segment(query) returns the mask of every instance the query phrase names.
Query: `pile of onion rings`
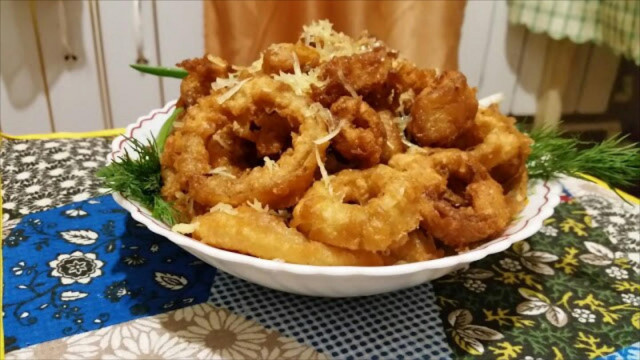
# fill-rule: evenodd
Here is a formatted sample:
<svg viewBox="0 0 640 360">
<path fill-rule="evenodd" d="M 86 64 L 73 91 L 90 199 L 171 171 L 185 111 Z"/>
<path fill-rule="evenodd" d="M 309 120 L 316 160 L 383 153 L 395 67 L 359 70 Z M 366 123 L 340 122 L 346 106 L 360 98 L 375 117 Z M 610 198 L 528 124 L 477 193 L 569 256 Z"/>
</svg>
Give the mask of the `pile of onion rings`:
<svg viewBox="0 0 640 360">
<path fill-rule="evenodd" d="M 328 21 L 318 21 L 304 27 L 298 42 L 273 44 L 250 66 L 236 66 L 211 55 L 179 63 L 189 74 L 183 79 L 178 106 L 186 109 L 174 124 L 161 158 L 164 199 L 172 203 L 182 221 L 173 229 L 215 247 L 272 260 L 313 265 L 379 266 L 429 260 L 469 249 L 500 234 L 526 203 L 527 173 L 525 164 L 530 151 L 531 140 L 515 128 L 513 119 L 500 114 L 497 107 L 479 108 L 475 89 L 469 86 L 463 73 L 419 68 L 377 39 L 365 34 L 355 39 L 334 30 Z"/>
</svg>

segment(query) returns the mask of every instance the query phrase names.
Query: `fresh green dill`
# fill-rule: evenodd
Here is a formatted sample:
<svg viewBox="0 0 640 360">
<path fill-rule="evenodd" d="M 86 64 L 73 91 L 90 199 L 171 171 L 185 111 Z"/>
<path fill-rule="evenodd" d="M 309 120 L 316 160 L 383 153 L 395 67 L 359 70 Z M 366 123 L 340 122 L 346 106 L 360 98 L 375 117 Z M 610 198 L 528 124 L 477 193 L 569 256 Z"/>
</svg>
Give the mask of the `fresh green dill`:
<svg viewBox="0 0 640 360">
<path fill-rule="evenodd" d="M 562 174 L 574 176 L 585 174 L 596 177 L 614 187 L 624 187 L 636 184 L 640 178 L 640 147 L 634 143 L 625 144 L 626 136 L 615 136 L 600 143 L 586 142 L 573 137 L 563 137 L 563 132 L 552 129 L 544 128 L 532 130 L 529 135 L 534 141 L 527 165 L 529 176 L 533 178 L 547 179 L 554 178 Z"/>
<path fill-rule="evenodd" d="M 126 198 L 137 201 L 143 206 L 152 211 L 152 216 L 170 225 L 176 224 L 176 213 L 170 204 L 161 198 L 160 193 L 162 185 L 160 157 L 156 141 L 154 137 L 145 144 L 135 138 L 127 138 L 134 156 L 126 148 L 124 155 L 110 164 L 98 170 L 96 175 L 102 179 L 107 187 L 122 194 Z"/>
</svg>

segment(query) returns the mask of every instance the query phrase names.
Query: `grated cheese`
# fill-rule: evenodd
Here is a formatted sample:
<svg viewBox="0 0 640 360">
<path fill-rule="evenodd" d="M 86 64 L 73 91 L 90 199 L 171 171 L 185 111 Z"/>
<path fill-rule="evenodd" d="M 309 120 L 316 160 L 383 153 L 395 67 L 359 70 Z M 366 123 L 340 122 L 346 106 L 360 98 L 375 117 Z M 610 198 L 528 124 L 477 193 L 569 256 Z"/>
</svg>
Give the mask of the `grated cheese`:
<svg viewBox="0 0 640 360">
<path fill-rule="evenodd" d="M 329 176 L 324 164 L 322 160 L 321 159 L 320 155 L 317 144 L 314 148 L 315 150 L 315 157 L 321 173 L 322 179 L 329 192 L 330 195 L 333 195 L 333 191 Z"/>
<path fill-rule="evenodd" d="M 232 149 L 231 148 L 227 141 L 226 141 L 221 138 L 219 133 L 216 133 L 212 135 L 212 140 L 216 141 L 219 144 L 225 149 L 228 150 Z"/>
<path fill-rule="evenodd" d="M 209 209 L 209 212 L 216 212 L 216 211 L 225 213 L 231 215 L 235 215 L 237 214 L 237 210 L 233 208 L 234 207 L 229 204 L 223 203 L 219 203 Z"/>
<path fill-rule="evenodd" d="M 313 21 L 310 25 L 303 26 L 303 32 L 301 37 L 306 45 L 315 48 L 318 52 L 322 61 L 324 61 L 339 56 L 346 56 L 368 52 L 374 47 L 382 45 L 379 41 L 370 37 L 363 37 L 356 40 L 341 32 L 338 32 L 333 29 L 333 24 L 327 20 Z"/>
<path fill-rule="evenodd" d="M 415 144 L 411 142 L 407 139 L 405 134 L 405 130 L 408 124 L 411 120 L 411 116 L 409 115 L 404 115 L 394 119 L 394 122 L 400 131 L 400 132 L 402 139 L 403 144 L 410 148 L 417 149 L 424 151 L 424 149 L 416 144 Z"/>
<path fill-rule="evenodd" d="M 294 50 L 292 53 L 294 70 L 294 74 L 299 75 L 302 73 L 299 60 L 296 52 Z"/>
<path fill-rule="evenodd" d="M 230 74 L 228 78 L 216 78 L 216 81 L 211 84 L 212 89 L 215 91 L 225 88 L 231 87 L 235 85 L 239 82 L 237 78 L 236 79 L 236 74 Z"/>
<path fill-rule="evenodd" d="M 276 80 L 288 84 L 294 91 L 298 95 L 302 95 L 311 93 L 311 86 L 314 85 L 318 87 L 323 87 L 327 82 L 319 79 L 319 69 L 313 69 L 307 73 L 297 73 L 291 74 L 282 72 L 272 77 Z"/>
<path fill-rule="evenodd" d="M 278 164 L 267 156 L 266 156 L 263 158 L 264 162 L 264 166 L 271 172 L 272 172 L 278 168 Z"/>
<path fill-rule="evenodd" d="M 238 178 L 234 175 L 228 172 L 227 168 L 225 166 L 221 166 L 213 169 L 208 172 L 207 174 L 214 175 L 219 175 L 234 179 Z"/>
<path fill-rule="evenodd" d="M 190 234 L 196 231 L 199 225 L 199 223 L 195 222 L 197 223 L 186 224 L 188 223 L 182 223 L 176 224 L 170 229 L 174 232 L 182 234 Z"/>
<path fill-rule="evenodd" d="M 184 125 L 184 123 L 182 122 L 175 122 L 173 125 L 173 127 L 178 129 L 183 127 Z"/>
<path fill-rule="evenodd" d="M 352 97 L 356 98 L 359 96 L 358 95 L 351 85 L 347 82 L 345 78 L 341 68 L 339 68 L 338 71 L 338 75 L 340 82 L 344 85 L 345 89 L 349 92 Z"/>
<path fill-rule="evenodd" d="M 221 95 L 216 98 L 219 104 L 222 104 L 240 90 L 243 85 L 248 81 L 251 79 L 246 79 L 241 81 L 228 90 L 228 91 Z"/>
<path fill-rule="evenodd" d="M 269 207 L 268 205 L 264 206 L 263 205 L 261 202 L 254 198 L 253 202 L 247 201 L 247 205 L 255 210 L 259 212 L 268 213 L 269 211 Z"/>
<path fill-rule="evenodd" d="M 396 113 L 399 114 L 404 115 L 405 103 L 409 103 L 409 106 L 405 106 L 410 108 L 410 104 L 414 101 L 415 97 L 415 93 L 414 93 L 413 89 L 410 89 L 406 91 L 402 93 L 401 93 L 398 99 L 399 103 L 397 110 L 396 108 Z"/>
<path fill-rule="evenodd" d="M 222 67 L 226 67 L 227 65 L 227 64 L 224 60 L 219 57 L 208 54 L 207 57 L 208 60 L 212 63 Z"/>
<path fill-rule="evenodd" d="M 344 125 L 344 121 L 340 121 L 338 125 L 330 132 L 326 135 L 322 137 L 315 140 L 314 141 L 315 145 L 320 145 L 324 143 L 328 142 L 334 138 L 340 132 Z"/>
<path fill-rule="evenodd" d="M 491 106 L 493 104 L 499 104 L 504 98 L 504 94 L 502 93 L 496 93 L 483 98 L 479 100 L 478 99 L 478 104 L 479 108 L 487 108 Z"/>
</svg>

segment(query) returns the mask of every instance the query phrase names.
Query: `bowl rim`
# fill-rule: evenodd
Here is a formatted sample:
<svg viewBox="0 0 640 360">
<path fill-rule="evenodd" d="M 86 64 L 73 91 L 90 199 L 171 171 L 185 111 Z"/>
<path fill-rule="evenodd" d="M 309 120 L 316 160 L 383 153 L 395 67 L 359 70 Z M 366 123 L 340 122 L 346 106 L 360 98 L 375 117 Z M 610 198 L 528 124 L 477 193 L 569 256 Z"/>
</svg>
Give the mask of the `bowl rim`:
<svg viewBox="0 0 640 360">
<path fill-rule="evenodd" d="M 366 267 L 362 266 L 326 266 L 295 264 L 265 259 L 217 248 L 198 241 L 190 237 L 174 232 L 167 226 L 143 211 L 143 207 L 136 202 L 125 198 L 122 194 L 115 192 L 112 197 L 121 206 L 131 213 L 132 217 L 153 232 L 166 238 L 179 246 L 188 250 L 192 249 L 199 253 L 204 254 L 217 260 L 247 265 L 260 270 L 274 272 L 286 272 L 305 275 L 349 276 L 353 275 L 375 277 L 410 274 L 426 270 L 433 270 L 450 268 L 482 259 L 490 255 L 504 251 L 514 243 L 525 239 L 536 233 L 542 226 L 544 220 L 553 215 L 555 207 L 559 204 L 562 185 L 556 180 L 551 181 L 535 182 L 536 188 L 546 191 L 542 196 L 544 200 L 535 211 L 534 215 L 529 218 L 518 228 L 469 251 L 437 259 L 413 263 L 395 265 Z M 169 115 L 175 107 L 176 100 L 168 102 L 163 108 L 151 110 L 146 116 L 139 117 L 136 122 L 127 126 L 124 134 L 116 137 L 112 142 L 111 151 L 107 156 L 107 164 L 111 163 L 116 158 L 123 153 L 122 149 L 128 138 L 133 137 L 134 133 L 143 128 L 145 123 L 152 122 L 159 116 Z"/>
</svg>

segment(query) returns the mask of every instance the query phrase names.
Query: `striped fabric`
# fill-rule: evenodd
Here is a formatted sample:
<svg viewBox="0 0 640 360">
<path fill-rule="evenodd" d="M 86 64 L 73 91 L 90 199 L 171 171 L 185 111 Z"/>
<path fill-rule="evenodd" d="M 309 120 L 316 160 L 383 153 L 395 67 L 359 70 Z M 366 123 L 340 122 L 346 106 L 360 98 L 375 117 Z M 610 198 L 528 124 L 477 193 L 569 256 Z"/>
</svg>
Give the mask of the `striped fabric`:
<svg viewBox="0 0 640 360">
<path fill-rule="evenodd" d="M 614 52 L 632 60 L 640 66 L 640 1 L 634 0 L 508 0 L 509 8 L 509 21 L 514 24 L 524 25 L 531 31 L 535 33 L 546 33 L 551 37 L 557 40 L 567 38 L 576 43 L 583 43 L 591 41 L 599 45 L 607 45 L 612 48 Z"/>
</svg>

